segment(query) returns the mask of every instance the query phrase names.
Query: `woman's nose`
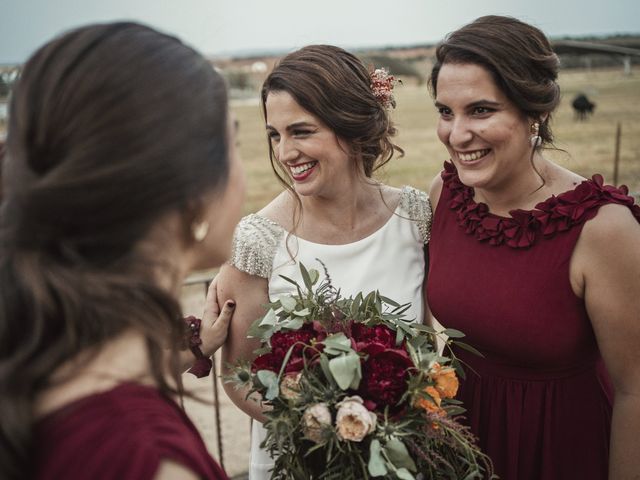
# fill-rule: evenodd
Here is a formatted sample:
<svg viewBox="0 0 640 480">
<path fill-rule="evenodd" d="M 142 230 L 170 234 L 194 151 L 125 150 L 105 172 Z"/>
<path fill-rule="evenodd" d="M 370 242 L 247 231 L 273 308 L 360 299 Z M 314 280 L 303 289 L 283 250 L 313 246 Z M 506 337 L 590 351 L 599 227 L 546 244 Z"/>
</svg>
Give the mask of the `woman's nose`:
<svg viewBox="0 0 640 480">
<path fill-rule="evenodd" d="M 450 128 L 448 138 L 448 143 L 455 148 L 456 147 L 462 147 L 468 144 L 473 138 L 473 133 L 470 127 L 468 120 L 463 117 L 455 117 L 450 123 Z"/>
<path fill-rule="evenodd" d="M 284 162 L 292 161 L 296 159 L 299 153 L 292 141 L 285 139 L 281 139 L 278 146 L 278 157 L 279 161 Z"/>
</svg>

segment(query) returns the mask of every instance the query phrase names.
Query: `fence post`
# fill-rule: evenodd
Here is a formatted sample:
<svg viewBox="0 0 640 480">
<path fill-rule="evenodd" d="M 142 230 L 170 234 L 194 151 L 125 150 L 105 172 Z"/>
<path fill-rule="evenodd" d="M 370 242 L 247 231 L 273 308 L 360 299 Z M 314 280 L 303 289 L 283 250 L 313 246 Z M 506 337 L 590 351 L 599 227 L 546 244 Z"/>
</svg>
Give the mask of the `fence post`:
<svg viewBox="0 0 640 480">
<path fill-rule="evenodd" d="M 617 187 L 618 185 L 619 166 L 620 154 L 621 132 L 621 123 L 617 122 L 616 134 L 615 149 L 614 158 L 613 181 L 613 185 Z"/>
<path fill-rule="evenodd" d="M 224 465 L 223 446 L 220 413 L 219 393 L 218 388 L 217 362 L 216 362 L 215 354 L 211 357 L 212 361 L 212 377 L 213 391 L 215 406 L 214 410 L 218 447 L 218 460 L 221 467 L 224 471 Z M 204 282 L 205 290 L 205 296 L 207 295 L 211 281 L 209 280 Z"/>
</svg>

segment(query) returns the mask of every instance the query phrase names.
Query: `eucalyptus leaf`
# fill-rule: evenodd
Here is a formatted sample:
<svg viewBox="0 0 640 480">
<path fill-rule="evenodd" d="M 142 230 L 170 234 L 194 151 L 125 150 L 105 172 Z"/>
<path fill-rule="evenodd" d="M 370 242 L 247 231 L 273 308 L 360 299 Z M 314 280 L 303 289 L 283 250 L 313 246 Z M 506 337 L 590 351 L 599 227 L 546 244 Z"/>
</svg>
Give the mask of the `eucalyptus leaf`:
<svg viewBox="0 0 640 480">
<path fill-rule="evenodd" d="M 419 324 L 413 324 L 413 328 L 417 330 L 423 331 L 429 333 L 434 334 L 439 333 L 432 327 L 427 325 Z"/>
<path fill-rule="evenodd" d="M 466 343 L 460 341 L 456 341 L 455 340 L 454 345 L 462 349 L 481 357 L 485 357 L 482 353 L 472 346 Z"/>
<path fill-rule="evenodd" d="M 460 406 L 455 405 L 451 405 L 444 408 L 447 413 L 449 416 L 453 416 L 462 414 L 466 412 L 466 409 Z"/>
<path fill-rule="evenodd" d="M 280 277 L 289 283 L 293 284 L 295 286 L 299 297 L 303 297 L 302 292 L 298 283 L 294 280 L 284 275 L 279 275 Z"/>
<path fill-rule="evenodd" d="M 395 342 L 396 347 L 400 345 L 404 339 L 405 337 L 405 335 L 402 329 L 398 328 L 396 331 L 396 335 Z"/>
<path fill-rule="evenodd" d="M 416 472 L 417 468 L 404 443 L 396 437 L 392 437 L 384 446 L 384 450 L 387 456 L 396 468 L 405 468 L 414 472 Z"/>
<path fill-rule="evenodd" d="M 250 338 L 258 338 L 264 340 L 271 337 L 271 330 L 275 330 L 273 326 L 260 326 L 258 322 L 254 322 L 247 331 L 246 336 Z"/>
<path fill-rule="evenodd" d="M 282 328 L 286 328 L 292 330 L 296 330 L 300 329 L 303 325 L 304 323 L 304 319 L 300 317 L 288 317 L 285 321 L 281 322 L 281 326 Z"/>
<path fill-rule="evenodd" d="M 379 440 L 373 439 L 370 445 L 370 454 L 369 458 L 368 467 L 369 474 L 373 477 L 380 477 L 386 475 L 388 472 L 385 461 L 382 456 L 382 450 L 381 445 Z"/>
<path fill-rule="evenodd" d="M 308 308 L 304 308 L 304 309 L 296 311 L 293 312 L 293 315 L 300 317 L 305 317 L 309 315 L 311 313 L 309 309 Z"/>
<path fill-rule="evenodd" d="M 447 336 L 451 338 L 462 338 L 466 336 L 464 333 L 458 330 L 449 328 L 446 328 L 442 333 Z"/>
<path fill-rule="evenodd" d="M 312 291 L 313 284 L 311 280 L 311 278 L 308 271 L 302 262 L 300 262 L 299 265 L 300 270 L 303 281 L 305 286 L 308 291 Z"/>
<path fill-rule="evenodd" d="M 369 307 L 372 301 L 373 302 L 374 301 L 375 293 L 376 292 L 370 292 L 363 300 L 364 307 L 362 308 L 366 311 Z"/>
<path fill-rule="evenodd" d="M 329 361 L 328 357 L 324 354 L 320 354 L 320 365 L 325 377 L 325 378 L 330 379 L 334 383 L 333 376 L 329 367 Z"/>
<path fill-rule="evenodd" d="M 387 297 L 380 295 L 380 299 L 385 302 L 385 303 L 394 307 L 400 307 L 401 305 L 397 302 Z"/>
<path fill-rule="evenodd" d="M 360 291 L 353 300 L 351 306 L 350 311 L 351 309 L 351 315 L 354 316 L 358 313 L 358 311 L 363 299 L 362 293 Z"/>
<path fill-rule="evenodd" d="M 358 357 L 357 366 L 355 373 L 355 374 L 349 387 L 350 388 L 354 390 L 358 390 L 360 383 L 362 379 L 362 369 L 360 360 L 357 354 L 354 353 L 355 356 Z"/>
<path fill-rule="evenodd" d="M 265 315 L 259 322 L 259 326 L 272 326 L 276 325 L 278 319 L 274 309 L 269 309 L 269 310 Z"/>
<path fill-rule="evenodd" d="M 284 275 L 279 275 L 280 277 L 289 283 L 290 283 L 298 287 L 298 283 L 294 280 Z"/>
<path fill-rule="evenodd" d="M 412 361 L 416 366 L 420 367 L 420 357 L 417 350 L 416 350 L 410 342 L 407 342 L 406 347 L 410 357 Z"/>
<path fill-rule="evenodd" d="M 459 361 L 455 359 L 452 361 L 452 365 L 455 370 L 457 376 L 462 379 L 466 379 L 466 373 L 460 361 Z"/>
<path fill-rule="evenodd" d="M 351 347 L 351 343 L 350 339 L 345 336 L 344 333 L 340 332 L 329 336 L 322 342 L 325 346 L 324 352 L 330 355 L 338 355 L 347 352 L 352 351 Z"/>
<path fill-rule="evenodd" d="M 342 354 L 329 360 L 329 368 L 335 381 L 342 390 L 347 390 L 355 379 L 360 366 L 360 360 L 357 354 L 353 353 L 354 354 Z"/>
<path fill-rule="evenodd" d="M 319 279 L 319 271 L 315 269 L 312 269 L 308 270 L 309 275 L 312 285 L 315 285 Z"/>
<path fill-rule="evenodd" d="M 288 313 L 290 313 L 294 311 L 297 305 L 297 302 L 292 296 L 288 295 L 282 295 L 279 299 L 282 306 L 284 310 Z"/>
<path fill-rule="evenodd" d="M 411 303 L 406 303 L 397 308 L 392 311 L 392 313 L 397 314 L 403 314 L 411 308 Z"/>
<path fill-rule="evenodd" d="M 401 480 L 415 480 L 415 479 L 414 475 L 409 472 L 406 468 L 402 468 L 398 469 L 394 472 L 397 478 Z"/>
<path fill-rule="evenodd" d="M 279 392 L 278 377 L 276 373 L 268 370 L 259 370 L 256 375 L 258 379 L 263 386 L 267 388 L 267 391 L 264 397 L 268 400 L 273 400 L 278 396 Z"/>
</svg>

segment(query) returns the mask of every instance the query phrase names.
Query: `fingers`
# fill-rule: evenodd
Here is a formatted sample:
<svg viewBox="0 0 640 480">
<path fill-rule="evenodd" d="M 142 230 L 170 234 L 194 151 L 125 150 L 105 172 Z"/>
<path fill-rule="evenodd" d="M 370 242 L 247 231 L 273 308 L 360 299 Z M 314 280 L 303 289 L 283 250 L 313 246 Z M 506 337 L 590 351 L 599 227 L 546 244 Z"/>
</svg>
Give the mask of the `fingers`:
<svg viewBox="0 0 640 480">
<path fill-rule="evenodd" d="M 201 332 L 201 337 L 209 355 L 211 355 L 222 346 L 226 339 L 228 332 L 229 325 L 235 309 L 235 302 L 232 300 L 227 300 L 224 305 L 219 315 L 213 319 L 213 325 L 209 328 L 207 332 Z"/>
<path fill-rule="evenodd" d="M 235 302 L 232 300 L 227 300 L 224 305 L 217 319 L 214 324 L 214 328 L 224 329 L 226 331 L 234 312 L 235 308 Z"/>
<path fill-rule="evenodd" d="M 209 323 L 215 322 L 216 318 L 220 312 L 220 307 L 218 303 L 217 284 L 217 275 L 211 282 L 208 288 L 206 297 L 205 302 L 204 309 L 203 320 Z"/>
</svg>

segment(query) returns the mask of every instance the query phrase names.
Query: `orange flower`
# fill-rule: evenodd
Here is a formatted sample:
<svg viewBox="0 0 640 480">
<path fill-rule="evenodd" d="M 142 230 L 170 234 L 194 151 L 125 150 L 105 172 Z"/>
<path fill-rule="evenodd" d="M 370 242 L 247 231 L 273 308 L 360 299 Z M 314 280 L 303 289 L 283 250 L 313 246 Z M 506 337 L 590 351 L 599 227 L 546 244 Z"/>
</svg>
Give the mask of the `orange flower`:
<svg viewBox="0 0 640 480">
<path fill-rule="evenodd" d="M 454 398 L 457 393 L 459 385 L 458 379 L 453 368 L 448 367 L 444 369 L 439 363 L 435 363 L 430 373 L 430 376 L 436 383 L 435 387 L 442 398 Z"/>
<path fill-rule="evenodd" d="M 423 409 L 428 412 L 440 414 L 445 412 L 440 406 L 441 404 L 441 398 L 440 394 L 436 388 L 432 386 L 427 386 L 424 390 L 433 400 L 427 398 L 419 397 L 414 404 L 418 407 Z"/>
</svg>

